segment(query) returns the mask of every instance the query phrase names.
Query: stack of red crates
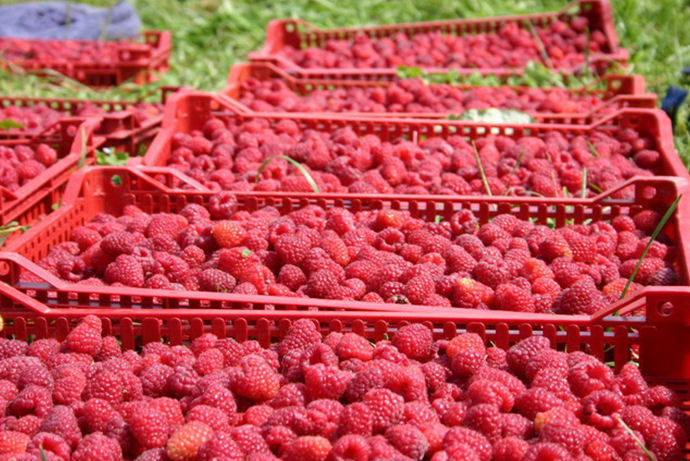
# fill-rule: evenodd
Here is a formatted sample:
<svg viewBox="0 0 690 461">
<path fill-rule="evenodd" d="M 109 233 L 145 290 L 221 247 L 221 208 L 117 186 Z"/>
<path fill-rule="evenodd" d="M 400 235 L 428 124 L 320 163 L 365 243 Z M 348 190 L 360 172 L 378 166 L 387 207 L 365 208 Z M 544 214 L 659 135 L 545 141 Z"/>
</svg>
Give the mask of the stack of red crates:
<svg viewBox="0 0 690 461">
<path fill-rule="evenodd" d="M 567 138 L 630 129 L 651 140 L 660 157 L 653 176 L 631 178 L 586 198 L 494 195 L 424 195 L 237 191 L 238 209 L 251 211 L 270 206 L 284 214 L 306 206 L 343 207 L 353 210 L 402 209 L 423 220 L 446 219 L 459 210 L 470 209 L 483 224 L 501 213 L 512 213 L 522 219 L 558 226 L 604 221 L 644 210 L 665 210 L 688 189 L 688 173 L 673 146 L 671 124 L 666 115 L 654 108 L 656 97 L 645 92 L 641 76 L 601 75 L 601 89 L 566 90 L 573 97 L 590 97 L 600 102 L 587 113 L 531 112 L 536 122 L 499 124 L 449 120 L 447 112 L 296 113 L 259 111 L 245 104 L 250 85 L 277 79 L 299 98 L 317 91 L 386 89 L 397 82 L 395 68 L 304 68 L 286 58 L 285 48 L 323 47 L 329 39 L 351 40 L 362 34 L 375 38 L 429 31 L 457 34 L 497 31 L 506 24 L 545 26 L 559 20 L 586 19 L 590 31 L 598 31 L 606 40 L 599 51 L 586 58 L 593 71 L 603 72 L 616 63 L 625 64 L 628 52 L 618 46 L 608 1 L 579 0 L 575 14 L 570 7 L 556 13 L 478 20 L 466 20 L 322 31 L 298 20 L 273 21 L 268 27 L 266 47 L 250 57 L 256 62 L 234 66 L 222 94 L 187 92 L 174 95 L 167 103 L 161 128 L 144 156 L 123 167 L 92 167 L 79 170 L 68 182 L 60 207 L 24 233 L 14 235 L 0 256 L 0 315 L 7 322 L 2 334 L 23 339 L 51 336 L 62 338 L 88 313 L 104 318 L 105 332 L 118 335 L 126 349 L 165 339 L 173 344 L 184 344 L 208 331 L 220 337 L 257 338 L 264 346 L 283 336 L 292 321 L 303 317 L 315 319 L 323 331 L 355 331 L 375 341 L 411 322 L 423 322 L 433 328 L 436 337 L 451 337 L 459 331 L 473 331 L 504 349 L 531 335 L 545 335 L 554 347 L 585 351 L 620 368 L 636 354 L 644 377 L 677 390 L 686 401 L 690 393 L 690 310 L 690 244 L 690 206 L 683 198 L 663 231 L 676 247 L 680 286 L 649 286 L 591 315 L 540 314 L 286 297 L 83 285 L 63 281 L 36 264 L 52 247 L 68 240 L 71 230 L 103 212 L 120 215 L 126 205 L 135 205 L 147 212 L 177 212 L 189 203 L 207 204 L 214 192 L 200 179 L 170 166 L 176 135 L 198 133 L 210 117 L 240 123 L 257 120 L 272 126 L 288 119 L 300 128 L 328 132 L 347 127 L 359 136 L 372 135 L 386 141 L 405 139 L 415 142 L 431 137 L 461 136 L 470 141 L 493 133 L 515 139 L 525 136 L 543 137 L 558 133 Z M 505 76 L 521 74 L 520 68 L 455 69 L 459 74 L 479 73 Z M 520 96 L 528 89 L 507 88 Z M 31 273 L 31 282 L 23 281 L 21 274 Z M 558 71 L 582 72 L 581 66 Z M 459 90 L 472 91 L 479 87 L 465 86 Z"/>
</svg>

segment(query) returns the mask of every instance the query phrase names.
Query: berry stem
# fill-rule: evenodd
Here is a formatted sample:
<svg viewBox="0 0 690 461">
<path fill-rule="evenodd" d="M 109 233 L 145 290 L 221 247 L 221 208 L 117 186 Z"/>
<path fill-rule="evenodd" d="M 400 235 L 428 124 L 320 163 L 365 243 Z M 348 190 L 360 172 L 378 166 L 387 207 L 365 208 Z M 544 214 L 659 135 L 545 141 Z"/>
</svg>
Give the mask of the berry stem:
<svg viewBox="0 0 690 461">
<path fill-rule="evenodd" d="M 675 210 L 682 196 L 681 193 L 674 201 L 668 209 L 658 224 L 651 236 L 640 257 L 621 294 L 619 299 L 623 299 L 626 295 L 628 290 L 634 279 L 650 247 L 669 219 Z"/>
<path fill-rule="evenodd" d="M 316 183 L 308 171 L 300 163 L 289 157 L 285 155 L 277 155 L 269 157 L 262 163 L 257 171 L 254 183 L 258 183 L 261 174 L 271 161 L 277 158 L 283 159 L 295 166 L 305 178 L 311 187 L 314 193 L 319 193 L 318 187 Z"/>
</svg>

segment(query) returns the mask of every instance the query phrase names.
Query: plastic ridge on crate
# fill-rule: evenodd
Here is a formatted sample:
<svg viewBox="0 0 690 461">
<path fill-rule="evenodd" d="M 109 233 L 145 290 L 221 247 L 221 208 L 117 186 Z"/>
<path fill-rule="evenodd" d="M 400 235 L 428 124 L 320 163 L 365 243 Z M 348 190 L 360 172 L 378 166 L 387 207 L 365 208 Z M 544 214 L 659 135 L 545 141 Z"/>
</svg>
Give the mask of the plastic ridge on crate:
<svg viewBox="0 0 690 461">
<path fill-rule="evenodd" d="M 159 113 L 141 122 L 134 116 L 133 108 L 141 101 L 122 101 L 67 99 L 29 98 L 0 96 L 0 109 L 10 107 L 30 107 L 42 105 L 59 112 L 63 112 L 68 119 L 87 119 L 93 115 L 77 115 L 82 108 L 91 105 L 103 109 L 106 113 L 96 116 L 102 119 L 99 125 L 96 129 L 95 134 L 106 137 L 104 147 L 111 147 L 134 156 L 145 150 L 158 132 L 163 118 L 163 106 Z M 49 139 L 52 134 L 59 130 L 59 121 L 53 126 L 46 127 L 41 130 L 32 130 L 25 128 L 0 131 L 0 140 L 7 139 Z M 179 90 L 179 87 L 160 87 L 160 104 L 164 104 L 169 96 Z"/>
<path fill-rule="evenodd" d="M 50 69 L 87 85 L 97 87 L 115 86 L 130 80 L 137 84 L 144 84 L 157 80 L 159 75 L 169 70 L 169 60 L 172 47 L 172 35 L 170 31 L 160 31 L 150 30 L 142 32 L 142 41 L 126 41 L 118 42 L 118 59 L 114 62 L 66 62 L 62 60 L 47 60 L 43 61 L 29 59 L 7 62 L 0 61 L 0 68 L 12 69 L 20 68 L 26 71 L 42 74 L 46 74 L 45 70 Z M 18 41 L 28 45 L 47 41 L 56 42 L 55 40 L 34 40 L 5 38 L 6 41 Z M 71 42 L 89 42 L 76 40 Z"/>
<path fill-rule="evenodd" d="M 559 11 L 554 12 L 493 17 L 385 25 L 330 29 L 320 29 L 300 19 L 280 19 L 269 22 L 266 33 L 266 40 L 262 49 L 248 54 L 251 61 L 269 61 L 288 71 L 300 71 L 304 77 L 321 78 L 377 80 L 383 77 L 393 77 L 396 73 L 396 68 L 308 68 L 302 67 L 282 54 L 283 49 L 289 46 L 299 48 L 323 46 L 328 39 L 350 39 L 360 34 L 375 38 L 389 37 L 399 33 L 404 33 L 409 36 L 419 33 L 432 32 L 460 35 L 494 31 L 507 23 L 516 23 L 521 26 L 528 22 L 535 25 L 547 25 L 561 18 L 572 15 L 571 11 L 577 7 L 576 15 L 586 17 L 588 21 L 590 30 L 600 30 L 607 40 L 606 53 L 592 53 L 589 57 L 589 64 L 597 70 L 604 70 L 615 63 L 625 64 L 629 57 L 628 51 L 620 47 L 614 24 L 610 0 L 574 0 Z M 523 72 L 521 68 L 452 68 L 462 74 L 482 73 L 502 76 L 519 75 Z M 426 68 L 434 72 L 447 69 Z M 582 69 L 563 69 L 572 72 Z"/>
<path fill-rule="evenodd" d="M 540 122 L 588 124 L 603 114 L 629 107 L 638 108 L 656 108 L 657 94 L 647 93 L 644 77 L 640 75 L 604 75 L 598 82 L 606 87 L 602 90 L 576 89 L 567 90 L 574 96 L 596 96 L 601 99 L 601 104 L 588 113 L 553 113 L 533 112 L 531 117 Z M 292 90 L 299 95 L 304 96 L 315 90 L 335 90 L 339 89 L 389 87 L 394 80 L 363 81 L 357 80 L 335 80 L 312 78 L 301 78 L 299 73 L 289 73 L 268 62 L 237 63 L 231 67 L 225 87 L 221 93 L 231 99 L 238 109 L 244 113 L 258 113 L 240 102 L 243 83 L 252 77 L 261 81 L 273 79 L 280 79 Z M 424 118 L 445 119 L 453 112 L 446 112 L 345 112 L 349 115 L 371 117 Z M 479 87 L 472 85 L 452 85 L 457 88 L 467 90 Z M 519 93 L 532 89 L 529 87 L 511 87 Z M 508 87 L 495 87 L 499 89 Z"/>
<path fill-rule="evenodd" d="M 103 144 L 104 138 L 93 134 L 101 121 L 99 117 L 84 120 L 80 118 L 65 118 L 59 122 L 59 130 L 48 139 L 41 138 L 13 140 L 0 140 L 0 147 L 14 147 L 18 145 L 35 146 L 42 143 L 50 144 L 57 152 L 58 156 L 56 163 L 42 172 L 36 177 L 15 191 L 0 187 L 0 226 L 14 221 L 23 226 L 31 226 L 61 205 L 63 194 L 68 181 L 83 161 L 84 167 L 95 163 L 95 150 Z M 5 243 L 7 244 L 17 235 L 11 234 Z M 82 145 L 86 145 L 86 151 L 82 152 Z"/>
<path fill-rule="evenodd" d="M 449 308 L 271 296 L 255 296 L 197 291 L 177 291 L 73 284 L 59 279 L 34 263 L 47 255 L 52 248 L 68 239 L 72 228 L 89 222 L 96 214 L 104 212 L 119 216 L 126 205 L 135 205 L 147 212 L 177 212 L 189 203 L 207 204 L 213 192 L 172 189 L 164 185 L 178 173 L 129 167 L 92 167 L 80 171 L 73 176 L 66 189 L 62 206 L 28 231 L 12 240 L 0 257 L 9 266 L 0 279 L 55 309 L 73 307 L 86 308 L 99 306 L 123 309 L 151 309 L 190 308 L 212 311 L 228 309 L 263 309 L 270 304 L 276 311 L 291 310 L 309 311 L 315 309 L 330 311 L 349 310 L 391 312 L 448 312 Z M 587 220 L 598 221 L 612 219 L 620 214 L 632 214 L 643 209 L 666 209 L 690 184 L 686 179 L 670 178 L 640 178 L 629 181 L 621 187 L 634 187 L 634 199 L 617 199 L 605 193 L 590 199 L 525 197 L 362 195 L 251 192 L 237 193 L 238 209 L 252 211 L 272 206 L 282 214 L 313 204 L 326 208 L 342 206 L 354 211 L 385 209 L 407 210 L 415 217 L 432 220 L 439 215 L 446 219 L 459 210 L 470 209 L 483 224 L 498 214 L 511 213 L 522 219 L 533 219 L 542 224 L 552 219 L 557 227 L 569 222 L 581 223 Z M 683 230 L 690 218 L 690 206 L 684 198 L 664 230 L 677 247 L 678 269 L 682 285 L 690 286 L 690 246 L 685 242 Z M 638 306 L 627 298 L 591 316 L 578 316 L 547 314 L 504 313 L 506 319 L 555 322 L 559 324 L 582 324 L 612 313 L 629 314 Z M 19 282 L 19 273 L 26 270 L 43 282 L 37 283 Z M 641 292 L 652 291 L 658 287 L 645 287 Z M 486 312 L 475 310 L 473 315 L 483 316 Z"/>
<path fill-rule="evenodd" d="M 688 171 L 675 150 L 670 119 L 663 111 L 656 109 L 640 109 L 628 108 L 603 117 L 589 125 L 544 123 L 524 124 L 495 124 L 454 120 L 448 120 L 360 117 L 343 114 L 292 114 L 288 113 L 254 114 L 243 113 L 232 100 L 226 97 L 197 91 L 174 94 L 166 104 L 164 119 L 161 129 L 143 158 L 134 159 L 130 164 L 139 164 L 147 166 L 167 166 L 172 150 L 172 138 L 175 133 L 188 133 L 194 130 L 201 130 L 205 121 L 212 117 L 229 117 L 241 122 L 254 119 L 264 119 L 274 123 L 286 119 L 294 121 L 303 129 L 314 129 L 332 131 L 338 128 L 349 127 L 359 136 L 373 134 L 385 141 L 406 137 L 421 140 L 430 136 L 445 138 L 457 135 L 472 139 L 490 134 L 500 134 L 516 138 L 523 136 L 542 136 L 550 132 L 561 132 L 567 137 L 598 131 L 605 132 L 621 128 L 630 128 L 654 139 L 661 158 L 661 167 L 657 168 L 656 174 L 689 178 Z"/>
</svg>

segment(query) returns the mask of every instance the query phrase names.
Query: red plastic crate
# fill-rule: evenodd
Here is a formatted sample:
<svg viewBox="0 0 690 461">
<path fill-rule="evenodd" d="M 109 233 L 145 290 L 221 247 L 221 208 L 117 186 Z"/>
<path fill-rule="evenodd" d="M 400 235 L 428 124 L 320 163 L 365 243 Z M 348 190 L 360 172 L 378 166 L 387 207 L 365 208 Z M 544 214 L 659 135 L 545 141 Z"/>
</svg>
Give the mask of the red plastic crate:
<svg viewBox="0 0 690 461">
<path fill-rule="evenodd" d="M 571 11 L 577 7 L 576 16 L 586 17 L 590 31 L 601 31 L 608 41 L 605 52 L 591 54 L 589 60 L 591 67 L 598 71 L 606 70 L 613 63 L 625 64 L 630 56 L 627 50 L 619 46 L 613 20 L 611 5 L 608 0 L 574 0 L 559 11 L 555 12 L 470 19 L 465 19 L 332 29 L 320 29 L 304 21 L 297 19 L 281 19 L 271 21 L 267 27 L 265 46 L 260 50 L 249 54 L 250 60 L 273 62 L 283 69 L 301 72 L 304 77 L 338 79 L 368 79 L 393 78 L 397 71 L 393 68 L 324 68 L 314 69 L 302 67 L 282 54 L 283 50 L 289 46 L 296 48 L 317 47 L 323 46 L 329 39 L 351 39 L 362 34 L 372 38 L 390 37 L 398 33 L 403 33 L 409 36 L 419 33 L 434 32 L 456 35 L 464 35 L 497 31 L 503 26 L 509 23 L 514 23 L 523 28 L 528 21 L 536 27 L 548 25 L 557 20 L 573 16 Z M 461 74 L 481 73 L 485 75 L 492 74 L 503 76 L 518 75 L 523 71 L 519 68 L 453 68 Z M 426 68 L 433 73 L 447 69 Z M 566 72 L 574 72 L 582 69 L 560 69 Z"/>
<path fill-rule="evenodd" d="M 589 125 L 544 123 L 526 124 L 495 124 L 448 120 L 360 117 L 338 114 L 331 115 L 313 114 L 243 114 L 234 101 L 222 95 L 214 95 L 201 92 L 187 92 L 172 96 L 166 106 L 164 121 L 161 130 L 142 159 L 135 159 L 130 163 L 151 166 L 167 166 L 172 150 L 172 138 L 175 133 L 189 133 L 194 130 L 201 130 L 205 121 L 212 117 L 227 117 L 239 122 L 255 119 L 264 119 L 274 124 L 284 119 L 294 120 L 302 129 L 314 129 L 328 132 L 347 126 L 360 136 L 372 134 L 386 141 L 402 138 L 422 140 L 431 136 L 444 138 L 461 135 L 468 139 L 473 139 L 493 133 L 518 138 L 524 136 L 543 136 L 550 132 L 559 132 L 568 137 L 599 131 L 606 133 L 622 128 L 630 128 L 655 140 L 655 149 L 661 153 L 661 165 L 654 174 L 689 178 L 688 171 L 675 150 L 670 119 L 663 111 L 652 109 L 625 109 L 604 117 Z"/>
<path fill-rule="evenodd" d="M 157 106 L 159 112 L 144 120 L 139 120 L 135 117 L 134 110 L 139 101 L 122 101 L 67 99 L 29 98 L 0 96 L 0 109 L 11 107 L 24 107 L 45 106 L 55 111 L 63 113 L 65 117 L 72 119 L 85 119 L 92 116 L 78 114 L 86 106 L 94 106 L 104 110 L 104 114 L 97 116 L 103 119 L 96 129 L 95 133 L 106 138 L 104 147 L 111 147 L 132 155 L 137 155 L 145 150 L 153 139 L 158 131 L 162 122 L 164 104 L 170 94 L 178 91 L 178 87 L 162 87 L 160 93 L 160 102 L 151 104 Z M 46 138 L 50 139 L 59 129 L 59 123 L 50 126 L 33 129 L 25 128 L 0 131 L 0 140 Z"/>
<path fill-rule="evenodd" d="M 57 152 L 58 158 L 55 164 L 45 170 L 38 176 L 13 192 L 0 186 L 0 225 L 5 225 L 15 221 L 22 226 L 31 225 L 53 211 L 53 208 L 61 206 L 62 198 L 67 182 L 77 169 L 82 159 L 82 136 L 85 136 L 86 151 L 84 157 L 84 166 L 95 163 L 95 150 L 103 144 L 104 138 L 94 135 L 96 128 L 101 122 L 101 118 L 91 118 L 85 121 L 79 118 L 66 118 L 59 122 L 59 130 L 46 139 L 39 137 L 33 139 L 7 140 L 0 140 L 0 147 L 14 147 L 18 145 L 36 146 L 41 143 L 50 144 Z M 12 234 L 8 239 L 6 243 L 10 242 L 16 235 Z"/>
<path fill-rule="evenodd" d="M 2 280 L 28 293 L 51 308 L 86 307 L 103 307 L 137 309 L 195 308 L 212 310 L 258 308 L 271 305 L 277 310 L 360 310 L 421 312 L 448 311 L 448 308 L 287 297 L 238 295 L 233 293 L 215 293 L 198 291 L 175 291 L 73 284 L 59 279 L 34 263 L 46 256 L 53 247 L 67 240 L 73 228 L 88 222 L 99 212 L 121 215 L 124 206 L 132 204 L 147 212 L 177 212 L 190 203 L 207 204 L 213 192 L 184 190 L 172 188 L 181 176 L 172 169 L 161 168 L 153 170 L 129 167 L 91 167 L 76 173 L 67 186 L 62 207 L 29 230 L 11 241 L 0 256 L 10 268 Z M 635 190 L 634 199 L 620 199 L 606 193 L 591 199 L 526 197 L 363 195 L 251 192 L 237 193 L 238 209 L 252 211 L 271 206 L 285 214 L 311 204 L 326 208 L 341 206 L 354 211 L 384 209 L 408 210 L 414 217 L 432 221 L 439 215 L 447 219 L 459 210 L 470 209 L 482 224 L 499 214 L 511 213 L 524 220 L 531 219 L 539 223 L 552 222 L 559 227 L 569 223 L 608 221 L 621 214 L 634 214 L 644 209 L 665 210 L 690 184 L 687 180 L 676 178 L 639 178 L 625 184 Z M 690 205 L 685 198 L 663 231 L 677 246 L 677 266 L 682 285 L 690 287 L 690 248 L 684 240 L 684 230 L 690 219 Z M 543 314 L 505 313 L 510 317 L 528 322 L 543 321 L 581 324 L 614 312 L 627 315 L 640 306 L 625 299 L 592 316 Z M 19 282 L 20 271 L 32 272 L 42 283 Z M 654 291 L 657 287 L 646 287 L 641 292 Z"/>
<path fill-rule="evenodd" d="M 25 59 L 8 61 L 4 59 L 0 61 L 0 67 L 11 70 L 18 67 L 26 71 L 45 74 L 45 69 L 50 69 L 87 85 L 96 87 L 117 86 L 130 79 L 137 84 L 143 84 L 157 80 L 159 74 L 165 73 L 169 68 L 169 61 L 172 45 L 172 36 L 170 31 L 152 31 L 144 31 L 140 41 L 125 41 L 115 42 L 117 47 L 117 59 L 113 61 L 91 61 L 68 62 L 64 60 L 47 58 L 42 60 L 34 59 Z M 68 40 L 51 40 L 0 38 L 0 49 L 9 45 L 25 47 L 52 45 L 62 46 L 74 43 L 81 46 L 88 45 L 90 41 Z"/>
<path fill-rule="evenodd" d="M 535 112 L 531 114 L 535 120 L 545 123 L 574 123 L 583 124 L 590 123 L 605 114 L 629 107 L 636 108 L 656 108 L 657 94 L 646 92 L 644 76 L 638 75 L 606 75 L 598 82 L 606 88 L 600 90 L 580 89 L 567 90 L 575 97 L 594 96 L 601 100 L 601 104 L 588 113 L 545 113 Z M 316 90 L 334 90 L 356 88 L 386 88 L 391 85 L 391 81 L 385 80 L 335 80 L 312 78 L 301 78 L 299 73 L 289 73 L 268 62 L 237 63 L 231 67 L 226 85 L 221 93 L 234 101 L 238 109 L 245 113 L 258 113 L 240 102 L 242 95 L 242 85 L 251 78 L 261 81 L 276 79 L 281 79 L 293 91 L 302 97 Z M 347 115 L 371 117 L 391 117 L 445 119 L 453 112 L 411 112 L 369 112 L 365 113 L 347 112 Z M 454 87 L 464 90 L 482 87 L 470 85 L 454 85 Z M 531 87 L 510 87 L 519 93 L 527 92 Z M 497 89 L 504 89 L 508 87 L 497 87 Z"/>
</svg>

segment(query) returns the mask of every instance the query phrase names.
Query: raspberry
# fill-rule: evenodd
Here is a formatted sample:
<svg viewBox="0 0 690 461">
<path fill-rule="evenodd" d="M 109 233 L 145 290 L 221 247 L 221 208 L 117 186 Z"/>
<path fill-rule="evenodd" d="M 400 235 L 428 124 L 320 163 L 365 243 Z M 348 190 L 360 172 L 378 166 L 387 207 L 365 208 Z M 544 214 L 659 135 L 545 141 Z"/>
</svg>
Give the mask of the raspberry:
<svg viewBox="0 0 690 461">
<path fill-rule="evenodd" d="M 304 373 L 307 395 L 312 399 L 339 399 L 346 389 L 350 378 L 350 374 L 335 367 L 327 367 L 321 363 L 307 367 Z"/>
<path fill-rule="evenodd" d="M 573 260 L 573 254 L 568 243 L 560 233 L 556 232 L 552 232 L 539 244 L 539 252 L 540 256 L 548 261 L 551 261 L 557 258 L 562 258 L 566 260 Z"/>
<path fill-rule="evenodd" d="M 225 221 L 218 221 L 214 226 L 212 232 L 213 237 L 220 248 L 229 248 L 240 245 L 247 236 L 247 231 L 238 221 Z"/>
<path fill-rule="evenodd" d="M 287 444 L 285 450 L 284 459 L 288 461 L 324 461 L 327 457 L 331 450 L 331 444 L 326 438 L 318 436 L 303 436 L 296 439 Z"/>
<path fill-rule="evenodd" d="M 456 376 L 463 378 L 471 377 L 475 372 L 484 365 L 485 361 L 484 355 L 470 349 L 463 349 L 456 353 L 456 354 L 452 360 L 450 368 Z"/>
<path fill-rule="evenodd" d="M 275 244 L 275 249 L 279 256 L 282 263 L 299 266 L 307 254 L 310 248 L 310 243 L 308 239 L 300 235 L 284 234 L 279 237 Z"/>
<path fill-rule="evenodd" d="M 403 424 L 390 427 L 385 431 L 385 436 L 389 443 L 404 455 L 414 459 L 422 459 L 429 448 L 429 444 L 422 432 L 414 426 L 409 424 Z"/>
<path fill-rule="evenodd" d="M 124 285 L 135 287 L 142 287 L 144 283 L 144 275 L 142 267 L 138 260 L 133 256 L 124 254 L 120 254 L 113 262 L 108 265 L 105 271 L 105 278 L 108 283 L 120 283 Z"/>
<path fill-rule="evenodd" d="M 528 450 L 530 446 L 526 441 L 516 437 L 507 437 L 494 444 L 493 449 L 492 459 L 496 461 L 521 461 Z"/>
<path fill-rule="evenodd" d="M 76 367 L 70 366 L 63 366 L 55 369 L 54 374 L 55 380 L 52 395 L 53 401 L 57 404 L 70 404 L 79 401 L 82 393 L 86 385 L 86 378 L 82 370 Z"/>
<path fill-rule="evenodd" d="M 507 282 L 510 276 L 510 271 L 508 265 L 504 260 L 491 256 L 485 256 L 473 267 L 472 275 L 477 281 L 493 289 L 495 289 L 500 284 Z"/>
<path fill-rule="evenodd" d="M 73 448 L 78 444 L 81 438 L 81 432 L 74 411 L 69 407 L 59 405 L 52 408 L 41 423 L 40 432 L 47 432 L 56 434 L 60 436 Z"/>
<path fill-rule="evenodd" d="M 540 351 L 551 347 L 548 339 L 542 336 L 530 336 L 529 338 L 525 339 L 508 349 L 506 359 L 512 372 L 518 376 L 524 376 L 526 370 L 527 364 L 533 360 L 538 355 Z"/>
<path fill-rule="evenodd" d="M 382 432 L 392 425 L 398 423 L 402 420 L 404 409 L 404 399 L 400 396 L 387 389 L 371 389 L 364 395 L 364 403 L 370 408 L 372 415 L 372 429 L 374 433 Z"/>
<path fill-rule="evenodd" d="M 173 461 L 177 461 L 192 460 L 196 459 L 199 448 L 205 443 L 213 437 L 213 429 L 204 423 L 197 421 L 192 421 L 182 426 L 173 433 L 166 443 L 166 455 Z"/>
<path fill-rule="evenodd" d="M 535 312 L 535 306 L 534 299 L 529 291 L 520 288 L 512 284 L 501 284 L 496 288 L 495 295 L 495 304 L 498 309 L 503 309 L 511 311 L 526 312 Z"/>
<path fill-rule="evenodd" d="M 45 456 L 53 455 L 60 459 L 70 459 L 70 448 L 63 438 L 53 433 L 40 432 L 33 436 L 32 441 L 32 447 L 30 447 L 29 452 L 40 457 L 41 449 L 42 449 Z M 32 448 L 34 447 L 41 447 L 39 448 Z"/>
<path fill-rule="evenodd" d="M 347 434 L 356 434 L 364 436 L 368 436 L 372 434 L 373 426 L 373 418 L 372 411 L 367 404 L 361 402 L 358 402 L 345 406 L 341 415 L 338 428 L 338 432 L 341 436 Z"/>
<path fill-rule="evenodd" d="M 582 400 L 582 418 L 584 422 L 601 430 L 607 430 L 616 426 L 618 414 L 625 405 L 619 394 L 606 390 L 599 390 L 591 393 Z"/>
<path fill-rule="evenodd" d="M 488 440 L 481 434 L 473 430 L 462 427 L 454 427 L 447 432 L 443 444 L 444 448 L 447 452 L 451 453 L 460 446 L 465 445 L 471 448 L 477 456 L 480 461 L 489 461 L 492 453 L 492 447 Z"/>
<path fill-rule="evenodd" d="M 36 416 L 43 417 L 47 415 L 53 406 L 51 395 L 46 388 L 34 385 L 29 385 L 22 390 L 9 402 L 8 413 L 15 416 L 23 416 L 29 414 L 35 414 Z"/>
<path fill-rule="evenodd" d="M 31 440 L 29 436 L 20 432 L 12 431 L 0 431 L 0 454 L 14 454 L 26 452 L 27 447 Z"/>
<path fill-rule="evenodd" d="M 373 355 L 373 346 L 363 337 L 354 333 L 346 333 L 340 340 L 334 350 L 342 361 L 354 358 L 364 361 L 368 361 L 372 359 Z"/>
<path fill-rule="evenodd" d="M 369 459 L 370 449 L 368 442 L 363 436 L 354 434 L 348 434 L 338 439 L 333 445 L 330 456 L 335 461 L 343 461 L 347 460 L 358 461 L 366 461 Z"/>
<path fill-rule="evenodd" d="M 170 427 L 176 427 L 184 423 L 185 421 L 180 403 L 180 401 L 167 397 L 162 397 L 150 401 L 150 404 L 164 414 Z"/>
<path fill-rule="evenodd" d="M 227 459 L 233 461 L 243 461 L 245 458 L 242 451 L 229 433 L 223 432 L 216 432 L 213 436 L 198 448 L 197 453 L 197 459 L 200 461 L 210 461 L 217 458 Z"/>
<path fill-rule="evenodd" d="M 470 407 L 468 410 L 463 424 L 468 427 L 475 430 L 483 435 L 490 441 L 495 441 L 499 439 L 501 434 L 501 418 L 499 410 L 496 406 L 489 404 L 477 404 Z"/>
<path fill-rule="evenodd" d="M 171 367 L 158 363 L 146 368 L 141 372 L 140 377 L 144 394 L 150 396 L 155 397 L 163 395 L 166 390 L 166 385 L 169 378 L 173 375 L 174 371 Z"/>
<path fill-rule="evenodd" d="M 648 235 L 652 233 L 655 229 L 659 223 L 661 219 L 661 215 L 657 212 L 652 210 L 643 210 L 635 214 L 632 218 L 636 227 L 643 232 Z"/>
<path fill-rule="evenodd" d="M 132 254 L 139 239 L 135 234 L 128 232 L 114 232 L 107 235 L 101 240 L 100 247 L 105 253 L 113 257 L 123 254 L 130 255 Z"/>
<path fill-rule="evenodd" d="M 533 421 L 537 414 L 544 412 L 553 408 L 562 406 L 563 402 L 551 392 L 549 390 L 542 388 L 533 388 L 525 391 L 516 397 L 515 402 L 515 409 L 521 414 Z"/>
<path fill-rule="evenodd" d="M 581 453 L 584 448 L 585 442 L 585 435 L 577 426 L 564 424 L 562 423 L 554 422 L 546 425 L 542 428 L 539 437 L 539 441 L 543 443 L 554 443 L 565 447 L 573 456 Z"/>
<path fill-rule="evenodd" d="M 241 372 L 236 378 L 233 384 L 233 391 L 243 397 L 256 401 L 263 401 L 271 399 L 277 394 L 280 384 L 278 374 L 270 366 L 263 357 L 253 354 L 241 358 L 240 362 Z"/>
<path fill-rule="evenodd" d="M 100 320 L 94 316 L 90 316 L 97 327 L 95 328 L 87 323 L 81 323 L 68 334 L 65 340 L 66 345 L 71 351 L 95 356 L 99 353 L 102 346 L 101 329 L 101 324 Z"/>
<path fill-rule="evenodd" d="M 282 356 L 293 350 L 306 350 L 309 346 L 321 342 L 322 338 L 314 322 L 308 319 L 301 319 L 292 323 L 285 337 L 280 341 L 279 352 L 281 356 Z"/>
<path fill-rule="evenodd" d="M 527 362 L 524 374 L 528 381 L 532 381 L 539 371 L 546 368 L 550 368 L 554 371 L 557 371 L 557 376 L 567 376 L 568 368 L 567 354 L 549 348 L 540 350 Z"/>
<path fill-rule="evenodd" d="M 412 304 L 423 304 L 428 297 L 434 293 L 435 287 L 433 279 L 428 275 L 422 275 L 411 278 L 405 285 L 404 290 L 405 296 L 409 299 Z"/>
<path fill-rule="evenodd" d="M 608 389 L 614 380 L 614 375 L 610 368 L 596 360 L 588 360 L 579 363 L 570 369 L 568 375 L 568 381 L 574 394 L 580 397 L 585 397 L 595 391 Z"/>
<path fill-rule="evenodd" d="M 270 453 L 270 449 L 263 438 L 258 428 L 248 425 L 234 427 L 231 433 L 233 439 L 247 457 L 249 454 Z"/>
<path fill-rule="evenodd" d="M 91 432 L 104 431 L 108 422 L 112 419 L 118 416 L 118 414 L 112 406 L 107 401 L 100 399 L 91 399 L 86 401 L 81 412 L 82 417 L 84 418 Z"/>
<path fill-rule="evenodd" d="M 532 434 L 534 427 L 533 423 L 528 419 L 518 414 L 512 413 L 506 413 L 501 415 L 500 420 L 500 431 L 501 437 L 518 437 L 524 439 L 528 439 Z"/>
<path fill-rule="evenodd" d="M 548 460 L 570 459 L 571 457 L 566 448 L 554 443 L 536 443 L 530 447 L 524 455 L 523 460 L 527 461 Z"/>
<path fill-rule="evenodd" d="M 277 282 L 286 285 L 289 289 L 294 291 L 296 290 L 307 282 L 307 279 L 303 271 L 298 267 L 290 264 L 286 264 L 281 267 L 277 280 Z"/>
<path fill-rule="evenodd" d="M 433 342 L 433 338 L 431 330 L 422 324 L 411 324 L 403 327 L 394 335 L 392 343 L 399 351 L 406 355 L 411 359 L 418 360 L 426 360 L 430 357 Z"/>
<path fill-rule="evenodd" d="M 106 461 L 116 461 L 122 459 L 122 451 L 120 446 L 114 439 L 107 437 L 100 432 L 94 432 L 84 437 L 72 455 L 71 459 L 77 461 L 84 461 L 96 459 Z"/>
<path fill-rule="evenodd" d="M 210 427 L 214 431 L 229 431 L 230 425 L 228 415 L 220 409 L 201 404 L 203 405 L 197 405 L 187 412 L 187 423 L 195 421 L 203 423 Z"/>
<path fill-rule="evenodd" d="M 205 269 L 199 276 L 199 285 L 202 290 L 216 292 L 232 292 L 235 287 L 237 282 L 233 276 L 223 271 L 216 269 Z"/>
<path fill-rule="evenodd" d="M 137 404 L 130 417 L 126 419 L 132 434 L 139 444 L 145 449 L 163 447 L 168 439 L 169 426 L 167 418 L 165 414 L 159 410 L 144 404 Z"/>
<path fill-rule="evenodd" d="M 333 273 L 328 270 L 318 270 L 310 275 L 307 283 L 305 292 L 311 297 L 318 298 L 331 298 L 338 286 L 338 282 Z"/>
<path fill-rule="evenodd" d="M 467 396 L 473 405 L 482 404 L 491 404 L 496 406 L 504 412 L 509 412 L 512 408 L 514 404 L 514 398 L 507 387 L 499 382 L 485 379 L 478 379 L 471 382 L 467 390 Z"/>
</svg>

